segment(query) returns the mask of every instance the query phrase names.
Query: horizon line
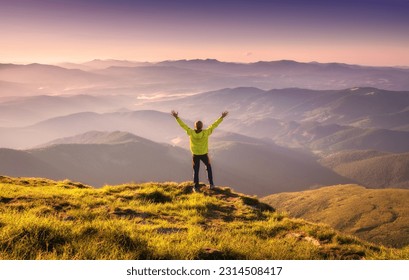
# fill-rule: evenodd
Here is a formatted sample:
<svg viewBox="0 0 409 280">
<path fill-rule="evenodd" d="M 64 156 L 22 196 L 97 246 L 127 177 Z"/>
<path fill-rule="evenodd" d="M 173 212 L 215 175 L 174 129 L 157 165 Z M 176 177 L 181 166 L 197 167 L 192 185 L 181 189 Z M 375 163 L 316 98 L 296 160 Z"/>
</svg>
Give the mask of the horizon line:
<svg viewBox="0 0 409 280">
<path fill-rule="evenodd" d="M 97 61 L 105 62 L 110 61 L 126 62 L 135 63 L 145 63 L 156 64 L 164 62 L 173 62 L 184 61 L 188 62 L 195 61 L 211 61 L 223 63 L 238 64 L 253 64 L 265 62 L 269 63 L 274 62 L 293 62 L 303 64 L 339 64 L 355 66 L 368 67 L 379 67 L 402 68 L 409 68 L 409 65 L 373 65 L 353 63 L 341 62 L 337 61 L 323 62 L 314 60 L 312 61 L 300 61 L 291 59 L 267 60 L 260 60 L 247 62 L 243 61 L 226 61 L 213 58 L 188 58 L 176 59 L 154 60 L 138 60 L 114 58 L 94 58 L 94 59 L 83 61 L 65 61 L 57 62 L 23 61 L 0 61 L 0 64 L 26 65 L 39 64 L 43 65 L 60 66 L 64 64 L 76 64 L 81 65 L 92 62 Z"/>
</svg>

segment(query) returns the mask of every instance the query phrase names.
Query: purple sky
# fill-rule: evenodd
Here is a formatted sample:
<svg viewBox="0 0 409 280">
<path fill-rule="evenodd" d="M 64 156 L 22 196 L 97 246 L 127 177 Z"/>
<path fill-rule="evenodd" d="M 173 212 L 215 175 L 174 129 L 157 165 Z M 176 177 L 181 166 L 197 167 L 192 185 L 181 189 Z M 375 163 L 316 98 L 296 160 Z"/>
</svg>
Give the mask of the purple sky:
<svg viewBox="0 0 409 280">
<path fill-rule="evenodd" d="M 0 63 L 5 62 L 27 63 L 31 62 L 52 63 L 69 61 L 82 62 L 94 59 L 123 59 L 139 61 L 156 61 L 172 59 L 214 58 L 224 61 L 249 62 L 263 60 L 293 59 L 299 61 L 340 62 L 369 65 L 396 65 L 409 66 L 409 0 L 271 0 L 267 1 L 255 0 L 220 0 L 216 1 L 164 0 L 0 0 L 1 49 L 0 54 Z"/>
</svg>

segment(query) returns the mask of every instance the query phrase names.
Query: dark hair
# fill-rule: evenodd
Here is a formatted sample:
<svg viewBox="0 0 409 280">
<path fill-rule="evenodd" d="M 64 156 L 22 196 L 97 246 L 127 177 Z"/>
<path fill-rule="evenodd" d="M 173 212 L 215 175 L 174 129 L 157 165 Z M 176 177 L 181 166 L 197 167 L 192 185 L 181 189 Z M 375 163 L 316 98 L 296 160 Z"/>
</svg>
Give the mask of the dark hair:
<svg viewBox="0 0 409 280">
<path fill-rule="evenodd" d="M 203 127 L 203 123 L 200 121 L 196 121 L 195 124 L 195 128 L 197 131 L 201 131 Z"/>
</svg>

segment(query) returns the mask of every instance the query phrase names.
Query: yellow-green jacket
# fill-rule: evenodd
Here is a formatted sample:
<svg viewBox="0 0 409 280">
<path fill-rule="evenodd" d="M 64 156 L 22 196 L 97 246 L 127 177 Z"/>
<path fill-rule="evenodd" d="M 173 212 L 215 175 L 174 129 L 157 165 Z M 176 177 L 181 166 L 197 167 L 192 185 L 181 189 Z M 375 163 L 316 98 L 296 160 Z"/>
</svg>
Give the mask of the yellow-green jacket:
<svg viewBox="0 0 409 280">
<path fill-rule="evenodd" d="M 178 117 L 176 119 L 178 123 L 186 132 L 189 136 L 190 140 L 190 149 L 193 155 L 203 155 L 208 153 L 208 139 L 209 137 L 212 133 L 215 128 L 222 122 L 223 118 L 221 117 L 218 119 L 211 125 L 207 128 L 197 133 L 194 129 L 192 129 L 188 126 Z"/>
</svg>

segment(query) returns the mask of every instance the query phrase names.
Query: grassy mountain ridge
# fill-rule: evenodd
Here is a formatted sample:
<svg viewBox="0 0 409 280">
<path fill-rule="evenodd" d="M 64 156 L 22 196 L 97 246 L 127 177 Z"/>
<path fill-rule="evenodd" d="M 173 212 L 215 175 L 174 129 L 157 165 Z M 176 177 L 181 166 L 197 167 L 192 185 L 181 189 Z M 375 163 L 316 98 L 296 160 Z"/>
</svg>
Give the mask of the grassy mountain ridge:
<svg viewBox="0 0 409 280">
<path fill-rule="evenodd" d="M 7 259 L 409 259 L 409 249 L 398 250 L 380 247 L 337 232 L 327 226 L 315 224 L 298 219 L 292 219 L 274 211 L 272 207 L 260 202 L 256 198 L 232 192 L 229 188 L 202 189 L 200 193 L 192 193 L 190 183 L 160 183 L 128 184 L 117 186 L 109 186 L 99 189 L 68 181 L 55 181 L 38 178 L 13 178 L 0 176 L 0 259 Z"/>
<path fill-rule="evenodd" d="M 368 151 L 347 151 L 335 153 L 320 160 L 320 163 L 332 169 L 337 173 L 345 177 L 352 179 L 362 185 L 372 188 L 386 188 L 390 187 L 397 188 L 405 188 L 409 189 L 409 153 L 394 154 L 370 150 Z"/>
<path fill-rule="evenodd" d="M 340 185 L 300 192 L 275 194 L 262 199 L 262 201 L 274 206 L 280 211 L 287 211 L 290 216 L 305 219 L 310 221 L 328 224 L 333 227 L 346 233 L 355 235 L 366 240 L 390 246 L 401 247 L 409 245 L 409 209 L 408 205 L 409 197 L 409 190 L 403 189 L 369 189 L 356 185 Z"/>
</svg>

